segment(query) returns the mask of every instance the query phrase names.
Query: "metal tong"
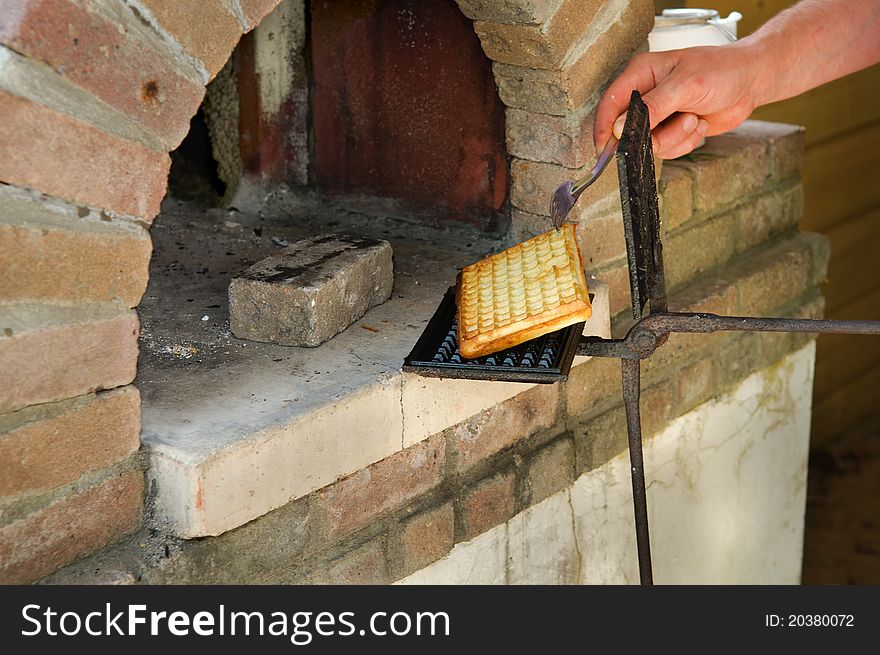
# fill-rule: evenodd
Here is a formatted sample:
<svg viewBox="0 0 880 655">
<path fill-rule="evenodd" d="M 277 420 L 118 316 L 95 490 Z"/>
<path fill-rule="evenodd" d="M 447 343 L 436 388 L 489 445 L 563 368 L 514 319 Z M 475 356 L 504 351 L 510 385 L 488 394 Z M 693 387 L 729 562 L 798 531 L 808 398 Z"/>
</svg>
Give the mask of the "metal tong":
<svg viewBox="0 0 880 655">
<path fill-rule="evenodd" d="M 604 147 L 595 165 L 586 176 L 576 181 L 566 181 L 556 188 L 551 201 L 551 215 L 554 227 L 559 230 L 582 192 L 598 179 L 611 160 L 616 150 L 618 143 L 618 139 L 612 135 Z"/>
</svg>

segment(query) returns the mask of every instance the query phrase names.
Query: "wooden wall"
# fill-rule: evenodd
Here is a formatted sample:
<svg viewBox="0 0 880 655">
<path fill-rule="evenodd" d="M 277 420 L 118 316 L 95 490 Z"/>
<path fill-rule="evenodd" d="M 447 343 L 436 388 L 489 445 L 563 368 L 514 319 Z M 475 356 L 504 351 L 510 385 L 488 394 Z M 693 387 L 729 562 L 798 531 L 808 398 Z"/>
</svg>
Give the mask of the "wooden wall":
<svg viewBox="0 0 880 655">
<path fill-rule="evenodd" d="M 827 280 L 823 288 L 827 302 L 826 315 L 831 318 L 850 319 L 880 319 L 880 69 L 878 65 L 836 81 L 795 98 L 757 109 L 753 118 L 805 125 L 807 146 L 804 171 L 805 211 L 800 228 L 821 233 L 831 239 L 832 255 Z M 813 446 L 853 426 L 865 417 L 880 411 L 880 337 L 827 335 L 819 338 L 813 417 Z M 749 34 L 777 12 L 793 4 L 791 0 L 681 0 L 674 2 L 657 0 L 658 13 L 662 7 L 713 7 L 725 16 L 732 10 L 740 11 L 739 37 Z"/>
</svg>

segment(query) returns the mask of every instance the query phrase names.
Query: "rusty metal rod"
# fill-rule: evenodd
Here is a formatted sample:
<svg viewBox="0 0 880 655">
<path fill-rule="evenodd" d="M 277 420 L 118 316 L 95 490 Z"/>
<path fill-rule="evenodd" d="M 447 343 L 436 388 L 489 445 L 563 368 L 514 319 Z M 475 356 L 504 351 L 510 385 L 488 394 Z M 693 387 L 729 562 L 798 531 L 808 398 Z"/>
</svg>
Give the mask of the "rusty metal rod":
<svg viewBox="0 0 880 655">
<path fill-rule="evenodd" d="M 653 585 L 645 479 L 640 416 L 640 360 L 621 359 L 623 396 L 626 415 L 633 495 L 633 500 L 640 579 L 642 585 L 647 586 Z"/>
<path fill-rule="evenodd" d="M 880 320 L 843 320 L 825 319 L 721 316 L 709 313 L 678 313 L 670 312 L 652 315 L 643 319 L 645 327 L 655 330 L 660 327 L 663 331 L 678 332 L 755 331 L 857 334 L 875 335 L 880 333 Z"/>
</svg>

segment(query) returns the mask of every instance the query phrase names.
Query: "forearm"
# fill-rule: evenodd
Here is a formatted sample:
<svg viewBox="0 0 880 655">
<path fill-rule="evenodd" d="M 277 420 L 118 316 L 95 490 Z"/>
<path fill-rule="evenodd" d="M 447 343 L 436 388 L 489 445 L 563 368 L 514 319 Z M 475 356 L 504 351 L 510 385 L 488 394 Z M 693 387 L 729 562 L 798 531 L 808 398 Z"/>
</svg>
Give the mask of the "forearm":
<svg viewBox="0 0 880 655">
<path fill-rule="evenodd" d="M 757 106 L 792 97 L 822 84 L 880 61 L 880 0 L 803 0 L 795 6 L 778 14 L 753 34 L 741 40 L 739 44 L 753 52 L 763 71 L 756 83 L 754 96 Z"/>
</svg>

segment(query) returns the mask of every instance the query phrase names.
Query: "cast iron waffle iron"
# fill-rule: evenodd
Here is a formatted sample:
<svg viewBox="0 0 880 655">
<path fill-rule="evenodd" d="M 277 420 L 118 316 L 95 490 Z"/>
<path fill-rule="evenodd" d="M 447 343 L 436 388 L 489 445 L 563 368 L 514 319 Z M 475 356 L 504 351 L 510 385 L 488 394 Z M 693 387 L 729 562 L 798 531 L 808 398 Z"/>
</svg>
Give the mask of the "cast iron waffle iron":
<svg viewBox="0 0 880 655">
<path fill-rule="evenodd" d="M 574 355 L 617 358 L 621 360 L 623 402 L 625 408 L 632 479 L 634 513 L 641 584 L 653 583 L 640 413 L 640 362 L 666 343 L 669 333 L 760 332 L 782 332 L 856 334 L 880 335 L 880 321 L 723 316 L 707 313 L 668 312 L 660 226 L 648 111 L 638 92 L 633 91 L 617 153 L 618 172 L 631 290 L 634 324 L 623 339 L 580 336 L 584 323 L 577 325 L 495 356 L 472 361 L 455 362 L 454 300 L 449 293 L 403 368 L 423 375 L 531 382 L 554 382 L 567 376 Z M 539 364 L 548 342 L 555 359 L 552 367 L 534 367 L 535 356 L 525 357 L 529 348 L 535 348 Z M 514 363 L 518 356 L 520 364 L 506 368 L 497 359 L 509 355 Z M 542 373 L 547 375 L 542 379 L 535 379 Z"/>
<path fill-rule="evenodd" d="M 455 289 L 451 286 L 410 354 L 405 360 L 403 370 L 429 377 L 453 378 L 534 383 L 552 383 L 567 379 L 584 326 L 584 321 L 510 348 L 478 359 L 466 359 L 461 356 L 458 349 L 455 295 Z"/>
</svg>

